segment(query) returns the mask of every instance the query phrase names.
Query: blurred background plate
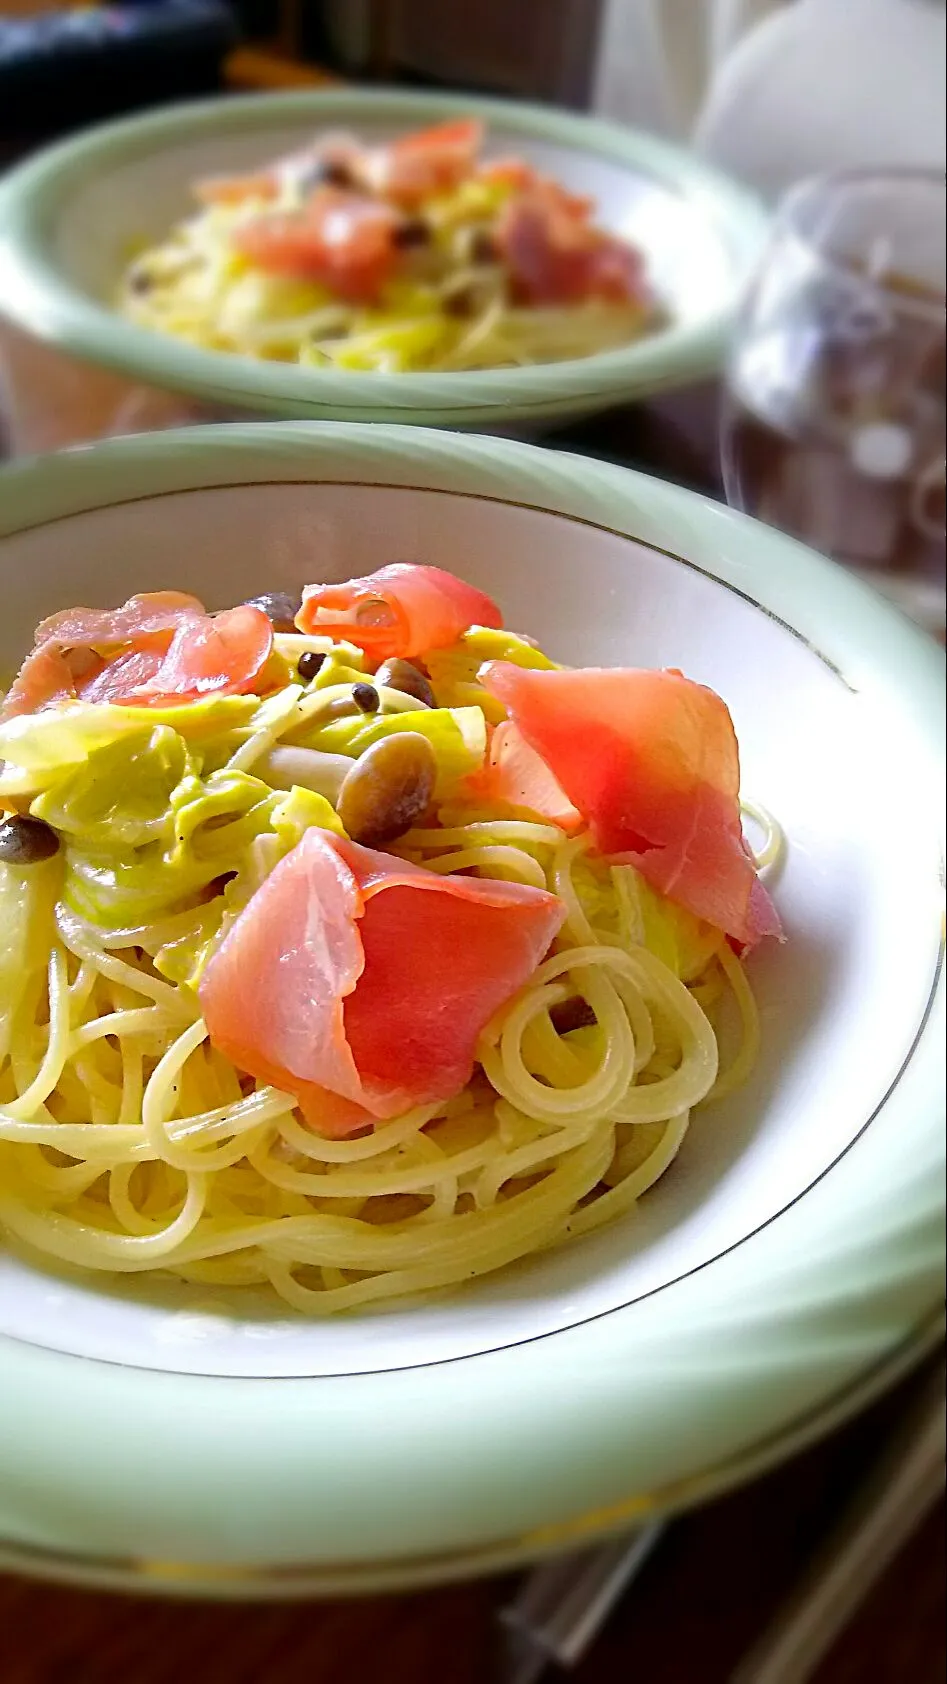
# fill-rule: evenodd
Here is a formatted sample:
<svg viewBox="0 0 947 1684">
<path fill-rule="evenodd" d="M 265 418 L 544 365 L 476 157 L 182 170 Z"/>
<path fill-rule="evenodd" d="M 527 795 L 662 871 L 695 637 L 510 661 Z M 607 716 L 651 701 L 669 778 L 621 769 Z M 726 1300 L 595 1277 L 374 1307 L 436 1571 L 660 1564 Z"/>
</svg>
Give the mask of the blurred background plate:
<svg viewBox="0 0 947 1684">
<path fill-rule="evenodd" d="M 486 429 L 519 429 L 546 426 L 700 378 L 720 367 L 734 311 L 768 225 L 753 197 L 683 151 L 656 138 L 576 115 L 487 99 L 362 89 L 273 94 L 179 107 L 95 129 L 40 154 L 5 177 L 0 189 L 0 307 L 12 322 L 49 343 L 150 385 L 171 389 L 219 410 L 272 416 L 406 422 Z M 134 244 L 161 236 L 191 205 L 190 184 L 202 174 L 248 170 L 311 137 L 319 128 L 349 128 L 374 141 L 460 113 L 481 116 L 488 128 L 488 153 L 516 151 L 574 191 L 594 196 L 603 223 L 642 246 L 652 279 L 671 317 L 668 327 L 617 350 L 569 362 L 493 371 L 379 375 L 307 369 L 199 349 L 126 323 L 109 306 L 117 278 Z"/>
</svg>

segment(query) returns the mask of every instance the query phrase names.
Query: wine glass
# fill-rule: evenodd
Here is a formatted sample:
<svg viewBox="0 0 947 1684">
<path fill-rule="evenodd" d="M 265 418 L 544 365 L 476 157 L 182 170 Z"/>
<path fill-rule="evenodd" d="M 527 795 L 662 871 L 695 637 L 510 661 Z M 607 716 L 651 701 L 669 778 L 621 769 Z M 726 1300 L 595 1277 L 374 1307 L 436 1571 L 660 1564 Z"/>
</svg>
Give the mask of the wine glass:
<svg viewBox="0 0 947 1684">
<path fill-rule="evenodd" d="M 721 419 L 722 470 L 727 500 L 858 571 L 943 639 L 945 583 L 945 177 L 931 170 L 846 171 L 805 182 L 786 195 L 743 308 L 728 367 Z"/>
</svg>

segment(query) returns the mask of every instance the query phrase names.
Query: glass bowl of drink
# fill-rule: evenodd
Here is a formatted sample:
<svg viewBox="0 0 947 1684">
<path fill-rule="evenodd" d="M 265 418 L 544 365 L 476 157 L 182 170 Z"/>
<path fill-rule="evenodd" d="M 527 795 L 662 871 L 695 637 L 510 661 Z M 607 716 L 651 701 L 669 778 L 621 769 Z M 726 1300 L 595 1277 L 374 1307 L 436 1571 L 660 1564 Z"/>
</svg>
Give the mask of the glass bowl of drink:
<svg viewBox="0 0 947 1684">
<path fill-rule="evenodd" d="M 786 195 L 742 311 L 728 366 L 722 415 L 721 453 L 724 484 L 730 503 L 791 534 L 857 571 L 943 641 L 945 606 L 945 175 L 908 169 L 840 172 L 803 183 Z"/>
</svg>

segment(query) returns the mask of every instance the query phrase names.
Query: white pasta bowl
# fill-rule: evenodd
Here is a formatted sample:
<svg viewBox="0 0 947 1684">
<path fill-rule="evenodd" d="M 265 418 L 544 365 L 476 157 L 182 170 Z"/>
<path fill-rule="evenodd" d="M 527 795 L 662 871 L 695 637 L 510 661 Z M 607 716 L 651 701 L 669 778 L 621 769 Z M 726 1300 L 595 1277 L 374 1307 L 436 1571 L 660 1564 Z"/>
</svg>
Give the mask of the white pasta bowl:
<svg viewBox="0 0 947 1684">
<path fill-rule="evenodd" d="M 798 545 L 704 499 L 609 466 L 500 441 L 394 428 L 249 424 L 123 441 L 5 470 L 0 500 L 1 666 L 13 667 L 40 617 L 63 605 L 116 603 L 136 590 L 184 586 L 214 605 L 409 558 L 449 568 L 499 599 L 508 619 L 566 663 L 677 666 L 726 697 L 741 741 L 744 792 L 779 817 L 788 845 L 772 887 L 788 936 L 750 961 L 764 1026 L 761 1062 L 741 1093 L 696 1112 L 675 1165 L 631 1214 L 598 1233 L 446 1294 L 317 1323 L 217 1290 L 116 1288 L 0 1252 L 0 1561 L 88 1580 L 251 1597 L 408 1584 L 520 1560 L 691 1502 L 784 1455 L 867 1398 L 938 1334 L 943 1210 L 943 657 L 874 595 Z"/>
<path fill-rule="evenodd" d="M 181 393 L 214 412 L 498 429 L 546 426 L 706 375 L 720 366 L 734 312 L 765 232 L 766 217 L 750 195 L 686 153 L 652 137 L 577 115 L 501 101 L 400 91 L 346 89 L 253 97 L 178 107 L 104 126 L 43 152 L 7 176 L 0 188 L 0 309 L 29 334 L 132 379 Z M 319 130 L 346 129 L 377 142 L 460 114 L 480 117 L 486 125 L 489 155 L 517 153 L 576 192 L 594 197 L 602 224 L 640 246 L 668 318 L 666 325 L 631 344 L 592 356 L 538 366 L 454 373 L 379 374 L 304 367 L 205 349 L 125 321 L 111 305 L 132 251 L 161 239 L 193 206 L 191 185 L 201 175 L 248 171 L 309 141 Z"/>
</svg>

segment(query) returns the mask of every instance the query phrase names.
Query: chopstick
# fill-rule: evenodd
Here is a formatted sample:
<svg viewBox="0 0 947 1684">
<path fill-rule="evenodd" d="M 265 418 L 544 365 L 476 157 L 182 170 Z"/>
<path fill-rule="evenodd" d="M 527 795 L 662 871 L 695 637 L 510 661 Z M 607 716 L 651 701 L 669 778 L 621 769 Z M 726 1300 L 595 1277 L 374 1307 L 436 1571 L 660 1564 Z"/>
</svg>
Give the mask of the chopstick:
<svg viewBox="0 0 947 1684">
<path fill-rule="evenodd" d="M 945 1370 L 942 1362 L 918 1399 L 814 1567 L 766 1633 L 733 1674 L 731 1684 L 806 1684 L 867 1594 L 943 1492 L 945 1483 Z"/>
<path fill-rule="evenodd" d="M 536 1684 L 548 1667 L 572 1668 L 584 1656 L 630 1583 L 646 1562 L 664 1530 L 664 1523 L 655 1522 L 604 1546 L 558 1558 L 534 1570 L 513 1602 L 499 1613 L 507 1639 L 505 1684 Z"/>
</svg>

